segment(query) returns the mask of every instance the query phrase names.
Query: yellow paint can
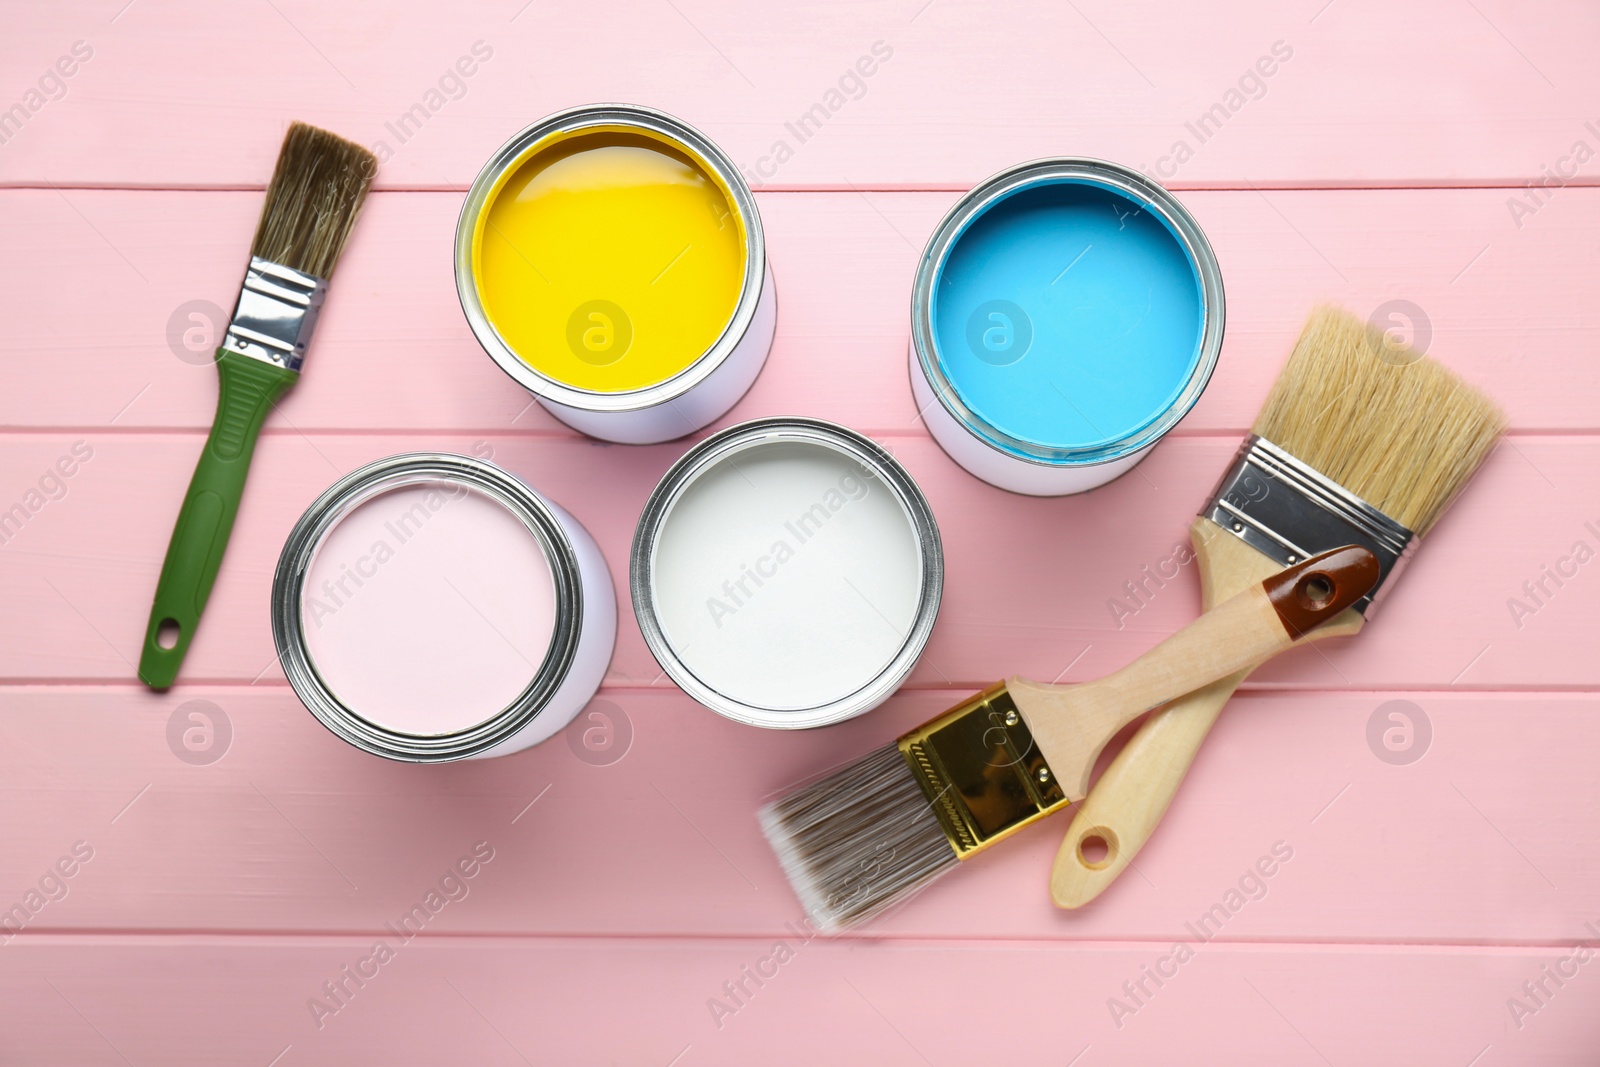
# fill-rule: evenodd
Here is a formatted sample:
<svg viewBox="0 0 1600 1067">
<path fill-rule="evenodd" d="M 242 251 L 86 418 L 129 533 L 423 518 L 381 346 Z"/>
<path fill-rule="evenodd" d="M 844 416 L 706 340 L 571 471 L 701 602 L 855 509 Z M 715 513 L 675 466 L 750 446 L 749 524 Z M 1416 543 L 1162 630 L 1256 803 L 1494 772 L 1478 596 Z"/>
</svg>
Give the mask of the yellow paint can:
<svg viewBox="0 0 1600 1067">
<path fill-rule="evenodd" d="M 703 135 L 671 117 L 644 108 L 612 105 L 572 110 L 533 125 L 506 144 L 485 167 L 470 191 L 457 229 L 457 288 L 473 330 L 495 361 L 558 417 L 585 432 L 611 440 L 646 442 L 684 436 L 723 415 L 749 387 L 764 361 L 775 322 L 775 302 L 760 221 L 751 193 L 731 161 Z"/>
</svg>

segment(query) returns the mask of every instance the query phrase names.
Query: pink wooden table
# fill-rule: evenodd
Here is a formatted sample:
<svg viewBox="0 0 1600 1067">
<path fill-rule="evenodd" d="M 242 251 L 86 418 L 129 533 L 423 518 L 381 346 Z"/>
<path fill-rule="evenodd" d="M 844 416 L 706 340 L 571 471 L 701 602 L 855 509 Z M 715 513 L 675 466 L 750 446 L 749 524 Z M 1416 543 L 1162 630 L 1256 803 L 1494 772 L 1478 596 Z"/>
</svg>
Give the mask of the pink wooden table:
<svg viewBox="0 0 1600 1067">
<path fill-rule="evenodd" d="M 134 0 L 10 3 L 0 12 L 0 300 L 6 337 L 0 411 L 0 511 L 22 505 L 0 546 L 0 908 L 38 904 L 0 947 L 0 1064 L 548 1064 L 1437 1064 L 1447 1067 L 1600 1063 L 1600 825 L 1600 561 L 1600 65 L 1600 8 L 1573 0 L 1221 0 L 1206 5 L 942 0 L 756 5 L 704 0 L 412 4 Z M 614 98 L 655 105 L 706 129 L 755 180 L 782 297 L 777 342 L 763 377 L 725 422 L 791 412 L 839 420 L 888 444 L 924 486 L 943 526 L 950 574 L 938 631 L 906 690 L 863 720 L 801 735 L 757 731 L 718 719 L 663 681 L 627 612 L 603 696 L 632 735 L 613 763 L 583 762 L 562 738 L 488 764 L 402 767 L 349 750 L 306 714 L 275 665 L 267 615 L 270 573 L 292 520 L 335 477 L 372 458 L 417 447 L 485 451 L 571 509 L 597 535 L 621 585 L 633 517 L 684 444 L 603 447 L 552 422 L 482 354 L 460 316 L 449 270 L 453 218 L 477 166 L 511 131 L 559 107 Z M 1139 869 L 1079 914 L 1052 908 L 1045 880 L 1063 819 L 963 869 L 861 938 L 810 941 L 752 814 L 769 791 L 893 736 L 1004 673 L 1086 678 L 1118 666 L 1193 616 L 1198 583 L 1187 573 L 1120 626 L 1108 604 L 1143 565 L 1166 558 L 1255 412 L 1307 309 L 1320 298 L 1369 314 L 1396 300 L 1429 350 L 1503 400 L 1513 429 L 1362 640 L 1269 667 L 1225 715 Z M 933 446 L 917 418 L 903 370 L 911 269 L 930 228 L 963 188 L 1010 163 L 1050 154 L 1091 154 L 1146 168 L 1178 190 L 1211 236 L 1226 275 L 1230 319 L 1220 369 L 1201 405 L 1137 472 L 1083 498 L 1023 499 L 975 482 Z M 132 680 L 159 562 L 214 403 L 215 372 L 171 334 L 191 308 L 231 302 L 280 135 L 291 117 L 323 125 L 390 154 L 343 265 L 303 381 L 269 422 L 224 569 L 179 688 L 156 696 Z M 414 940 L 400 944 L 387 929 L 476 846 L 494 856 Z M 1186 930 L 1275 845 L 1293 856 L 1209 943 Z M 1368 721 L 1391 701 L 1409 701 L 1422 759 L 1388 763 L 1368 745 Z M 215 706 L 212 763 L 180 760 L 167 727 L 194 700 Z M 1126 990 L 1183 942 L 1194 951 L 1173 977 L 1133 999 Z M 725 988 L 786 943 L 778 973 L 734 1002 Z M 344 979 L 383 937 L 399 947 L 364 985 Z M 868 80 L 840 80 L 879 41 L 893 53 Z M 489 54 L 470 79 L 439 81 L 473 47 Z M 819 103 L 829 118 L 802 141 L 787 125 Z M 1289 53 L 1267 78 L 1245 75 L 1273 51 Z M 416 103 L 427 120 L 394 133 Z"/>
</svg>

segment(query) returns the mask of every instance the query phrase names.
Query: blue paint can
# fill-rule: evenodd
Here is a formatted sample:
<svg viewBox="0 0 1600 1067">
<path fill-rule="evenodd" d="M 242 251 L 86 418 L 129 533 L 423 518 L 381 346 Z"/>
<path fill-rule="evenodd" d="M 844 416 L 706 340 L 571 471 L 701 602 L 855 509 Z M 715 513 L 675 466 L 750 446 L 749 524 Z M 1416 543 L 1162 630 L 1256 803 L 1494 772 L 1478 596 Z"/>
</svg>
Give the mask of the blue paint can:
<svg viewBox="0 0 1600 1067">
<path fill-rule="evenodd" d="M 930 432 L 952 458 L 974 475 L 1006 490 L 1035 495 L 1060 495 L 1094 488 L 1130 469 L 1195 405 L 1209 380 L 1222 346 L 1225 295 L 1213 250 L 1193 217 L 1169 192 L 1141 173 L 1100 159 L 1056 158 L 1022 164 L 992 177 L 964 196 L 939 223 L 920 261 L 913 292 L 910 367 L 914 398 Z"/>
</svg>

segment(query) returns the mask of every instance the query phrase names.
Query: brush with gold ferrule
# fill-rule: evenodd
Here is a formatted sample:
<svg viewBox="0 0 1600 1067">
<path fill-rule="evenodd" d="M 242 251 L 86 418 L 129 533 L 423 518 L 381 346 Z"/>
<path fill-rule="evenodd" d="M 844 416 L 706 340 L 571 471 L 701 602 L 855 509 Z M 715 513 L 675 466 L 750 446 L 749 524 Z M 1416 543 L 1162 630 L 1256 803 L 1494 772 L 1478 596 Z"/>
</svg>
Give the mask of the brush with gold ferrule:
<svg viewBox="0 0 1600 1067">
<path fill-rule="evenodd" d="M 1504 427 L 1504 417 L 1492 402 L 1441 366 L 1338 308 L 1322 308 L 1313 313 L 1238 455 L 1191 527 L 1205 605 L 1217 603 L 1284 567 L 1335 544 L 1361 544 L 1375 552 L 1382 574 L 1377 588 L 1338 618 L 1309 635 L 1315 640 L 1359 632 L 1427 534 L 1488 454 Z M 1153 833 L 1222 708 L 1249 672 L 1245 670 L 1183 697 L 1152 715 L 1110 763 L 1076 812 L 1053 867 L 1050 893 L 1059 907 L 1076 908 L 1094 899 L 1122 873 Z"/>
<path fill-rule="evenodd" d="M 180 511 L 158 581 L 138 669 L 139 678 L 156 690 L 172 686 L 211 592 L 235 518 L 258 434 L 271 406 L 298 377 L 331 277 L 375 173 L 376 159 L 367 150 L 314 127 L 294 122 L 286 134 L 257 228 L 241 292 L 216 360 L 221 385 L 213 423 Z"/>
<path fill-rule="evenodd" d="M 1367 595 L 1379 579 L 1379 560 L 1365 547 L 1347 546 L 1316 556 L 1241 591 L 1118 672 L 1094 682 L 1077 685 L 1040 684 L 1013 677 L 851 764 L 780 799 L 760 812 L 761 825 L 809 916 L 823 929 L 838 930 L 866 920 L 899 902 L 975 854 L 1084 795 L 1095 759 L 1118 730 L 1155 706 L 1267 659 Z"/>
</svg>

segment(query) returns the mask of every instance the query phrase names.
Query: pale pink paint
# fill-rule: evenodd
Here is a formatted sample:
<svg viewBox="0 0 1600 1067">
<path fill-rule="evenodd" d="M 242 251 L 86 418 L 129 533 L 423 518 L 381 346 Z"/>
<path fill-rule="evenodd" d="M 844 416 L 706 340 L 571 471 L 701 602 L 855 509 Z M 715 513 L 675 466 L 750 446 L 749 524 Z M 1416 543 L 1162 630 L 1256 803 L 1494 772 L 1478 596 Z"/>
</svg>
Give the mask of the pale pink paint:
<svg viewBox="0 0 1600 1067">
<path fill-rule="evenodd" d="M 429 736 L 453 733 L 484 722 L 513 701 L 538 672 L 548 648 L 555 621 L 555 598 L 550 566 L 536 538 L 512 513 L 495 501 L 465 487 L 442 484 L 395 489 L 366 501 L 333 526 L 317 550 L 302 590 L 302 626 L 310 660 L 335 696 L 359 715 L 394 731 Z"/>
<path fill-rule="evenodd" d="M 620 3 L 490 7 L 118 0 L 108 4 L 12 5 L 0 43 L 4 109 L 80 38 L 96 53 L 0 152 L 0 300 L 7 332 L 0 397 L 0 517 L 81 440 L 94 452 L 0 549 L 0 910 L 12 907 L 81 839 L 96 853 L 0 952 L 0 1061 L 57 1065 L 626 1064 L 1123 1064 L 1593 1067 L 1600 1047 L 1600 961 L 1590 961 L 1519 1028 L 1506 1004 L 1600 925 L 1600 560 L 1586 564 L 1518 629 L 1506 602 L 1600 523 L 1600 170 L 1594 160 L 1518 227 L 1506 204 L 1597 125 L 1594 4 L 1226 0 L 1211 5 L 871 0 L 848 4 Z M 456 306 L 448 254 L 462 189 L 496 144 L 539 114 L 594 100 L 635 100 L 684 116 L 749 166 L 879 38 L 895 55 L 779 171 L 758 199 L 783 291 L 777 337 L 764 375 L 724 422 L 788 413 L 835 419 L 884 441 L 920 482 L 939 518 L 949 570 L 939 625 L 909 688 L 862 719 L 801 735 L 749 729 L 706 712 L 664 681 L 630 620 L 587 730 L 630 719 L 631 749 L 608 767 L 583 762 L 561 737 L 505 759 L 424 768 L 374 759 L 336 740 L 304 711 L 276 669 L 268 619 L 272 568 L 294 519 L 341 472 L 416 447 L 485 454 L 561 501 L 593 532 L 620 583 L 639 506 L 687 443 L 630 449 L 588 443 L 554 422 L 482 356 Z M 1252 419 L 1309 306 L 1324 298 L 1366 313 L 1395 298 L 1426 309 L 1434 353 L 1506 402 L 1514 434 L 1442 523 L 1361 638 L 1274 664 L 1226 711 L 1137 869 L 1083 913 L 1056 912 L 1044 889 L 1062 819 L 981 856 L 859 940 L 807 944 L 719 1028 L 708 1005 L 799 918 L 752 813 L 773 790 L 880 744 L 1007 673 L 1081 681 L 1120 666 L 1195 615 L 1199 590 L 1188 567 L 1119 630 L 1105 601 L 1168 555 Z M 1069 152 L 1149 166 L 1278 38 L 1296 54 L 1178 175 L 1183 197 L 1215 245 L 1228 289 L 1228 339 L 1203 403 L 1135 472 L 1079 499 L 1024 501 L 966 477 L 924 434 L 903 365 L 910 279 L 922 241 L 961 188 L 1013 162 Z M 131 680 L 156 575 L 215 400 L 215 374 L 168 349 L 169 317 L 188 300 L 231 306 L 283 126 L 297 116 L 371 144 L 481 37 L 496 53 L 386 166 L 338 273 L 302 380 L 268 419 L 230 548 L 178 688 L 157 696 Z M 320 1030 L 306 1004 L 482 839 L 497 857 Z M 1120 1029 L 1107 1007 L 1278 839 L 1296 858 Z M 1415 701 L 1433 720 L 1432 748 L 1410 767 L 1379 762 L 1364 740 L 1371 713 L 1392 699 Z M 232 747 L 210 767 L 181 763 L 164 740 L 172 714 L 201 699 L 230 717 Z"/>
</svg>

